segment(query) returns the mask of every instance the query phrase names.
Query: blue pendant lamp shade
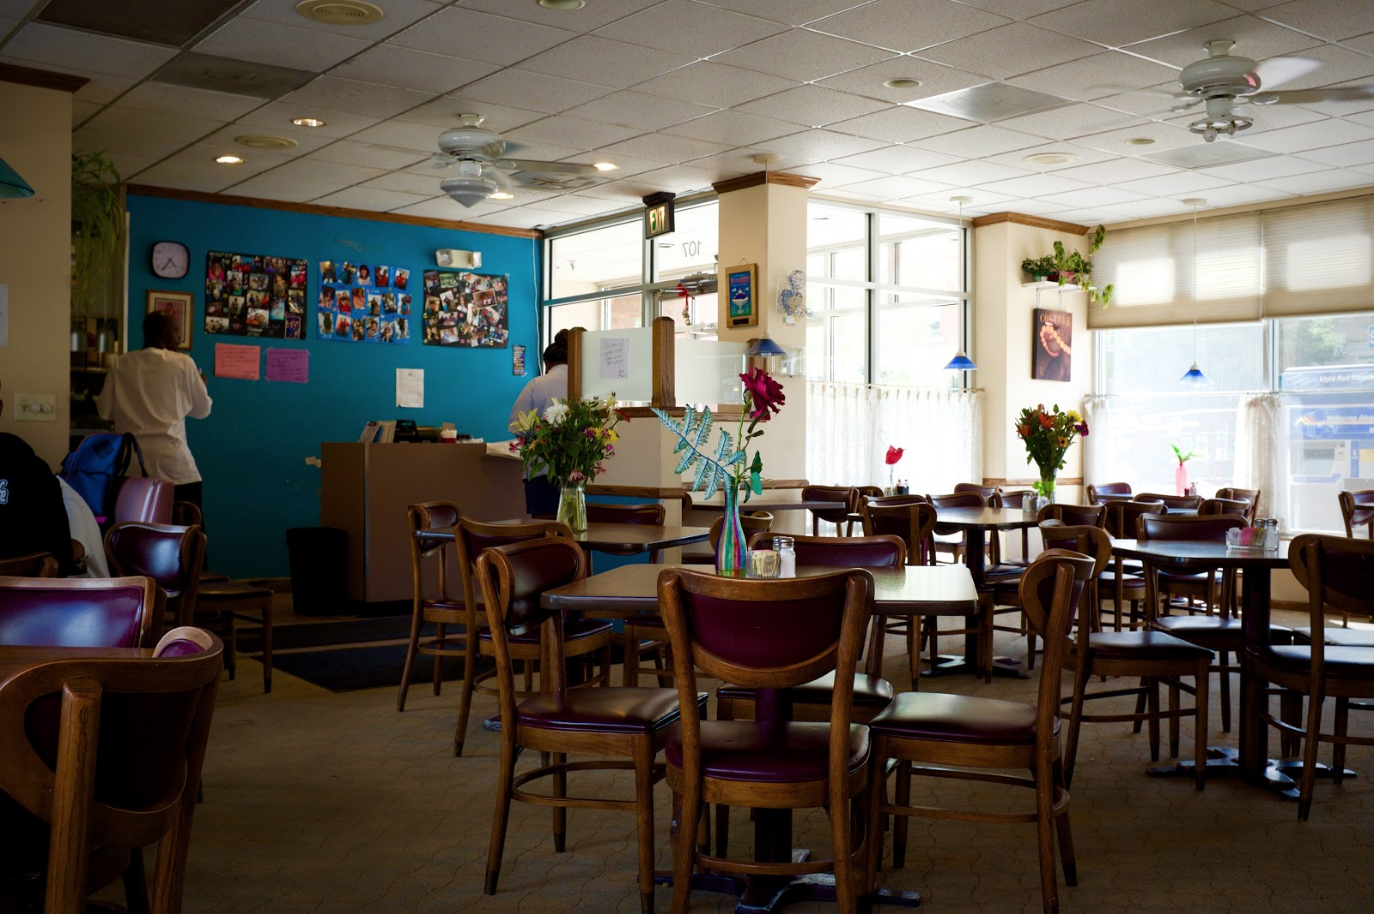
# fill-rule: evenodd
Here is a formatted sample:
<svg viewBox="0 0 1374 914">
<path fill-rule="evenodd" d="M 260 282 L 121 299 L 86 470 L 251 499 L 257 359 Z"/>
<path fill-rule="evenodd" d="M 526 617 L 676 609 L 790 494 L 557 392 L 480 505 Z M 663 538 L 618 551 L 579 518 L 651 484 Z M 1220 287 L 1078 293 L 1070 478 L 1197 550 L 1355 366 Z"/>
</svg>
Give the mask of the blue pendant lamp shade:
<svg viewBox="0 0 1374 914">
<path fill-rule="evenodd" d="M 1196 362 L 1194 362 L 1184 376 L 1181 377 L 1180 382 L 1184 384 L 1196 386 L 1202 386 L 1208 382 L 1199 368 Z"/>
<path fill-rule="evenodd" d="M 1199 368 L 1197 362 L 1198 340 L 1197 315 L 1197 215 L 1198 207 L 1206 203 L 1205 198 L 1188 198 L 1180 202 L 1193 207 L 1193 290 L 1194 340 L 1194 358 L 1190 368 L 1180 379 L 1180 383 L 1194 387 L 1207 385 L 1207 379 Z"/>
<path fill-rule="evenodd" d="M 748 357 L 769 356 L 782 356 L 786 355 L 786 351 L 774 341 L 767 337 L 762 337 L 756 341 L 746 353 Z"/>
<path fill-rule="evenodd" d="M 976 370 L 976 364 L 966 355 L 964 350 L 961 348 L 944 368 L 947 370 Z"/>
<path fill-rule="evenodd" d="M 0 158 L 0 198 L 20 198 L 32 196 L 35 192 L 32 187 L 11 168 L 4 160 Z"/>
</svg>

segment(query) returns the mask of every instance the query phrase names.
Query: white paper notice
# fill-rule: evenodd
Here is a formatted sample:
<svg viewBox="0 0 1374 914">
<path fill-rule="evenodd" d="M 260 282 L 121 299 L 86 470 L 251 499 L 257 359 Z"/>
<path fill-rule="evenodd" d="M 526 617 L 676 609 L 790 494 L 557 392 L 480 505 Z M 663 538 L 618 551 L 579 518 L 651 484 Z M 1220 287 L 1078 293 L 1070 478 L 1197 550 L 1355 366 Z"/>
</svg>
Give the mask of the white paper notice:
<svg viewBox="0 0 1374 914">
<path fill-rule="evenodd" d="M 397 368 L 396 373 L 396 407 L 401 408 L 424 408 L 424 369 L 403 369 Z"/>
<path fill-rule="evenodd" d="M 0 347 L 8 347 L 9 343 L 9 320 L 8 287 L 6 283 L 0 283 Z"/>
<path fill-rule="evenodd" d="M 628 372 L 628 338 L 601 338 L 600 343 L 600 378 L 610 380 L 627 378 Z"/>
</svg>

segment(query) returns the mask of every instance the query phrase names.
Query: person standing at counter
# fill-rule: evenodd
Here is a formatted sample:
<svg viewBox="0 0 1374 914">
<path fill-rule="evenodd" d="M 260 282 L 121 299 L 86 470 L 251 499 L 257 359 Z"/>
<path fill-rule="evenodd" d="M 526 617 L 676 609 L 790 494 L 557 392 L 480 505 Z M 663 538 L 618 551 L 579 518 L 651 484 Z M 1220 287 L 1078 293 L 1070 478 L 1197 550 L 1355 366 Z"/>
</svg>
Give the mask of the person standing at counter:
<svg viewBox="0 0 1374 914">
<path fill-rule="evenodd" d="M 510 414 L 508 426 L 513 429 L 521 413 L 535 410 L 542 416 L 555 399 L 566 399 L 568 395 L 568 330 L 560 330 L 543 352 L 544 373 L 528 382 L 516 399 Z M 557 511 L 560 489 L 543 474 L 525 480 L 526 512 L 531 515 L 554 515 Z"/>
</svg>

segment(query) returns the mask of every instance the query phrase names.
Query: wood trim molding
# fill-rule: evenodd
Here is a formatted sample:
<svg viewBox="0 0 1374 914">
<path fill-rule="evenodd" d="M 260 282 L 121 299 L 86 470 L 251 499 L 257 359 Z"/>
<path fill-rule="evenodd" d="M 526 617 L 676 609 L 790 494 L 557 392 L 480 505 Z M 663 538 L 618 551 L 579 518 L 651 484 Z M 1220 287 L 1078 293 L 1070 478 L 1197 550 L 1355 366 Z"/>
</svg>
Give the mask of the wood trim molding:
<svg viewBox="0 0 1374 914">
<path fill-rule="evenodd" d="M 975 229 L 990 225 L 1005 223 L 1017 224 L 1075 235 L 1086 235 L 1091 229 L 1087 226 L 1027 215 L 1011 212 L 1002 212 L 977 217 L 972 220 L 972 224 Z"/>
<path fill-rule="evenodd" d="M 744 409 L 741 405 L 725 405 L 717 407 L 711 411 L 715 421 L 738 421 Z M 657 418 L 651 407 L 639 406 L 623 407 L 622 411 L 628 419 L 644 418 Z M 684 407 L 673 407 L 662 410 L 667 414 L 677 419 L 684 415 Z"/>
<path fill-rule="evenodd" d="M 494 235 L 535 239 L 543 239 L 543 232 L 538 230 L 486 225 L 476 223 L 318 205 L 158 187 L 130 183 L 127 187 L 127 193 L 141 196 L 256 208 L 400 224 L 447 229 Z"/>
<path fill-rule="evenodd" d="M 1034 478 L 991 478 L 985 477 L 981 484 L 985 486 L 1003 486 L 1028 487 L 1038 481 L 1038 477 Z M 1083 486 L 1084 482 L 1083 477 L 1059 477 L 1056 481 L 1059 486 Z"/>
<path fill-rule="evenodd" d="M 568 339 L 568 374 L 567 397 L 571 400 L 582 399 L 582 365 L 583 335 L 586 331 L 581 327 L 574 327 L 569 330 Z"/>
<path fill-rule="evenodd" d="M 75 93 L 89 82 L 89 78 L 10 64 L 0 63 L 0 81 Z"/>
<path fill-rule="evenodd" d="M 585 488 L 587 494 L 594 495 L 648 498 L 662 500 L 683 500 L 685 493 L 681 487 L 659 487 L 601 484 L 588 484 Z"/>
<path fill-rule="evenodd" d="M 769 184 L 809 189 L 819 183 L 821 179 L 782 172 L 759 172 L 713 183 L 712 187 L 718 195 L 747 188 Z"/>
</svg>

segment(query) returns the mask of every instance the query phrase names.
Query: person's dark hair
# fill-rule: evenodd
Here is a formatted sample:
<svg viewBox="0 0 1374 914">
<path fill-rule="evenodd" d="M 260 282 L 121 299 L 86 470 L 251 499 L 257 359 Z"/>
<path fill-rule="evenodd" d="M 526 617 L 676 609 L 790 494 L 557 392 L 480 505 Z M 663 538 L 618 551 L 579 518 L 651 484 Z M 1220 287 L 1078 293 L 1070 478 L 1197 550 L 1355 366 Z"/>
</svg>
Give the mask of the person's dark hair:
<svg viewBox="0 0 1374 914">
<path fill-rule="evenodd" d="M 153 311 L 146 314 L 142 325 L 145 347 L 160 348 L 175 348 L 179 341 L 180 335 L 180 329 L 175 316 L 168 312 L 162 311 Z"/>
<path fill-rule="evenodd" d="M 568 363 L 568 330 L 559 330 L 553 340 L 545 349 L 543 353 L 543 360 L 546 367 Z"/>
</svg>

